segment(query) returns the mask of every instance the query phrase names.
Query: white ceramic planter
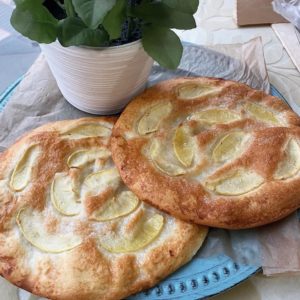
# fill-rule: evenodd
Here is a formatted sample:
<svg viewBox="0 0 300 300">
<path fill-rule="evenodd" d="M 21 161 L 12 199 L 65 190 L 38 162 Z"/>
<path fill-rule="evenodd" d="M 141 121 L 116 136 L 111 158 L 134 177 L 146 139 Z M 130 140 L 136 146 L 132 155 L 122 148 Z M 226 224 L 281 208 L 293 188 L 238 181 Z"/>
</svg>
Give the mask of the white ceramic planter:
<svg viewBox="0 0 300 300">
<path fill-rule="evenodd" d="M 129 101 L 133 97 L 139 93 L 145 88 L 147 79 L 150 73 L 153 61 L 145 52 L 140 41 L 137 41 L 132 43 L 120 46 L 101 48 L 77 47 L 63 47 L 57 42 L 47 45 L 45 44 L 41 45 L 42 50 L 45 55 L 50 68 L 64 97 L 67 101 L 80 110 L 94 114 L 114 114 L 120 112 Z"/>
</svg>

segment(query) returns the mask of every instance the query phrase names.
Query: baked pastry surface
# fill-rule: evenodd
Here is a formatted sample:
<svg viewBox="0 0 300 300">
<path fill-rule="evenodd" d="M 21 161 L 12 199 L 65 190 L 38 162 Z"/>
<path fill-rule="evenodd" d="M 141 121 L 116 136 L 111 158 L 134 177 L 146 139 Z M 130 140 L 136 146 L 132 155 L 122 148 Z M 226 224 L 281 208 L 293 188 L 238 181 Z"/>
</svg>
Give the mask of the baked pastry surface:
<svg viewBox="0 0 300 300">
<path fill-rule="evenodd" d="M 113 158 L 126 185 L 140 198 L 168 213 L 183 220 L 211 226 L 235 229 L 253 227 L 269 223 L 284 217 L 300 206 L 300 126 L 300 119 L 288 106 L 279 99 L 236 82 L 210 78 L 178 78 L 158 84 L 137 97 L 129 104 L 116 123 L 113 130 L 112 147 Z"/>
<path fill-rule="evenodd" d="M 34 130 L 20 139 L 6 151 L 0 155 L 0 274 L 16 285 L 38 295 L 52 299 L 120 299 L 154 285 L 169 274 L 191 259 L 201 245 L 207 233 L 207 228 L 187 223 L 174 218 L 140 201 L 123 183 L 111 158 L 110 147 L 111 131 L 116 118 L 106 118 L 102 117 L 63 121 L 48 124 Z"/>
</svg>

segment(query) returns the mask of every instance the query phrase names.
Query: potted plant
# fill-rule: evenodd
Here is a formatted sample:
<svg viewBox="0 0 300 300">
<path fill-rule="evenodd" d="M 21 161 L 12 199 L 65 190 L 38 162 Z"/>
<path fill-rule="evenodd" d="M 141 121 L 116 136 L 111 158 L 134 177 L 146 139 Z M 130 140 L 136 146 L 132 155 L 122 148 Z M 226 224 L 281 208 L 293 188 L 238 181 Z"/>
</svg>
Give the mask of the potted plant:
<svg viewBox="0 0 300 300">
<path fill-rule="evenodd" d="M 119 112 L 133 96 L 144 89 L 154 60 L 164 67 L 174 69 L 179 65 L 183 49 L 179 38 L 170 28 L 189 29 L 196 27 L 193 15 L 197 9 L 200 0 L 141 0 L 43 0 L 15 0 L 16 6 L 11 17 L 11 23 L 14 28 L 23 35 L 35 41 L 39 42 L 52 72 L 62 93 L 67 100 L 76 107 L 84 111 L 97 114 L 110 114 Z"/>
</svg>

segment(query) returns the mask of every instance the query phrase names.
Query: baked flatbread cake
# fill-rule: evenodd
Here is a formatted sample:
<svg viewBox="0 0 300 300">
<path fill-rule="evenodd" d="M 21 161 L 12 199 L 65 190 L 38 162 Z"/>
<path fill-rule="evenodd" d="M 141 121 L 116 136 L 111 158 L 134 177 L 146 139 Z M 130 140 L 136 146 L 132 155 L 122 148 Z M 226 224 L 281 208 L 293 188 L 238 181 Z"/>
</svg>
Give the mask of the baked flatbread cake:
<svg viewBox="0 0 300 300">
<path fill-rule="evenodd" d="M 236 82 L 209 78 L 180 78 L 161 83 L 147 90 L 130 103 L 114 126 L 112 142 L 112 152 L 114 160 L 126 185 L 141 199 L 170 214 L 183 220 L 211 226 L 236 229 L 252 227 L 269 223 L 284 217 L 300 206 L 300 136 L 300 118 L 279 99 Z"/>
<path fill-rule="evenodd" d="M 180 221 L 140 201 L 122 182 L 118 172 L 112 161 L 109 144 L 111 133 L 115 118 L 87 118 L 71 121 L 63 121 L 45 125 L 26 135 L 0 156 L 0 274 L 16 285 L 33 293 L 52 299 L 98 299 L 120 299 L 153 285 L 191 259 L 201 245 L 207 232 L 207 228 Z"/>
</svg>

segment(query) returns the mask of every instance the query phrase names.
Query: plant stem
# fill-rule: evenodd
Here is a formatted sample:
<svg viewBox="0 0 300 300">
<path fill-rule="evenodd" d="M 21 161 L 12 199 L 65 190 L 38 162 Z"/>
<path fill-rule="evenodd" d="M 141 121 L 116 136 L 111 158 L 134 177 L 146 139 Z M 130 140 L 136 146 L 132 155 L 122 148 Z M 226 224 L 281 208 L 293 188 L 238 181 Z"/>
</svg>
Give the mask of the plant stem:
<svg viewBox="0 0 300 300">
<path fill-rule="evenodd" d="M 128 24 L 127 35 L 126 39 L 129 40 L 131 38 L 132 32 L 132 28 L 133 22 L 132 17 L 128 17 Z"/>
<path fill-rule="evenodd" d="M 66 0 L 64 1 L 65 5 L 65 9 L 66 9 L 67 16 L 72 17 L 76 16 L 76 13 L 72 3 L 72 0 Z"/>
</svg>

